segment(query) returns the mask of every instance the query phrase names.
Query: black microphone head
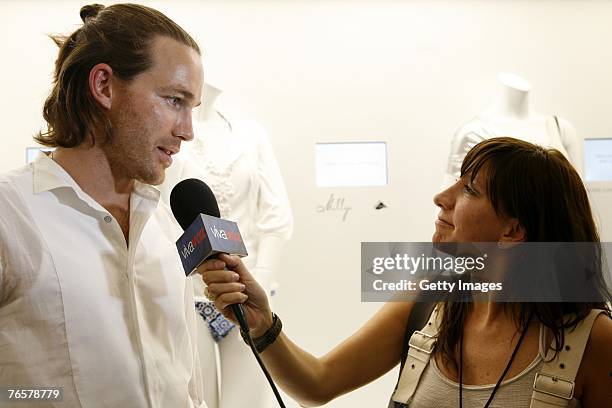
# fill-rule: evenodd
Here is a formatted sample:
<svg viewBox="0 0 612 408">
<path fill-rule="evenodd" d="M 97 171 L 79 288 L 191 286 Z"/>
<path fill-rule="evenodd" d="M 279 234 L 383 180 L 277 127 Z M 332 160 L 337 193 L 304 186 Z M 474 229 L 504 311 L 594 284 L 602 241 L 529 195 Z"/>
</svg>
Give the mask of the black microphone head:
<svg viewBox="0 0 612 408">
<path fill-rule="evenodd" d="M 191 178 L 179 182 L 172 190 L 170 197 L 170 205 L 174 216 L 184 230 L 187 229 L 200 213 L 220 218 L 220 211 L 214 194 L 207 184 L 198 179 Z"/>
</svg>

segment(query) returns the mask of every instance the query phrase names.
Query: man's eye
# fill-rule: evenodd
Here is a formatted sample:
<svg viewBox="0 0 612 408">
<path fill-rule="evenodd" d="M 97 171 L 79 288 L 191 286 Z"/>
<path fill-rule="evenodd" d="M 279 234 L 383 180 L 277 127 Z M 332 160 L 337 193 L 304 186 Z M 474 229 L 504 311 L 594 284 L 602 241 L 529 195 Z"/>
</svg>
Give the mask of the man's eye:
<svg viewBox="0 0 612 408">
<path fill-rule="evenodd" d="M 168 97 L 167 99 L 169 103 L 173 106 L 177 107 L 181 105 L 182 102 L 180 98 L 176 97 Z"/>
</svg>

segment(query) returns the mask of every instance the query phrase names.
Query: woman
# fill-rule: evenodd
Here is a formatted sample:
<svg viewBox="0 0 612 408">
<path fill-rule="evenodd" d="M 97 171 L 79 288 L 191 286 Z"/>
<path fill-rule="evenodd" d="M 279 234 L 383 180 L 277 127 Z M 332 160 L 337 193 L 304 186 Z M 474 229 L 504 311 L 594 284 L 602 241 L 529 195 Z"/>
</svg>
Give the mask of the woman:
<svg viewBox="0 0 612 408">
<path fill-rule="evenodd" d="M 612 323 L 606 303 L 611 297 L 599 275 L 594 290 L 601 295 L 601 302 L 583 303 L 446 303 L 439 306 L 439 327 L 433 351 L 415 392 L 410 399 L 410 407 L 529 407 L 533 381 L 543 363 L 540 355 L 552 347 L 559 352 L 564 346 L 564 335 L 581 322 L 593 308 L 607 311 L 595 319 L 576 379 L 570 406 L 603 407 L 611 401 Z M 578 175 L 561 153 L 512 138 L 494 138 L 480 143 L 469 152 L 462 165 L 461 177 L 455 184 L 434 197 L 434 203 L 441 209 L 435 224 L 434 242 L 495 242 L 505 245 L 527 241 L 538 242 L 599 242 L 585 189 Z M 387 303 L 358 331 L 323 357 L 317 358 L 302 350 L 281 332 L 261 355 L 269 370 L 282 388 L 304 406 L 316 406 L 368 383 L 390 370 L 400 361 L 406 320 L 415 304 L 409 303 Z M 219 260 L 206 262 L 199 270 L 217 307 L 229 318 L 233 318 L 228 304 L 243 303 L 253 338 L 259 338 L 275 324 L 264 292 L 236 257 L 223 256 Z M 545 344 L 540 348 L 540 328 Z M 219 270 L 225 266 L 232 270 Z"/>
</svg>

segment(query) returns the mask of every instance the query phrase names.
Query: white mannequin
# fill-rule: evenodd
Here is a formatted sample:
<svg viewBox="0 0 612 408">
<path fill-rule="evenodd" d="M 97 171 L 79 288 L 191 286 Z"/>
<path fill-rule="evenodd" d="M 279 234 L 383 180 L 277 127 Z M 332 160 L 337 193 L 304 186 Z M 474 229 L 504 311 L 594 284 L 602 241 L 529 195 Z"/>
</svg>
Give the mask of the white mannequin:
<svg viewBox="0 0 612 408">
<path fill-rule="evenodd" d="M 578 138 L 572 125 L 564 119 L 548 115 L 544 115 L 531 110 L 529 104 L 529 93 L 532 87 L 527 80 L 513 73 L 499 73 L 498 78 L 498 89 L 493 104 L 482 112 L 474 119 L 458 129 L 453 138 L 449 160 L 444 182 L 445 187 L 452 184 L 459 176 L 461 162 L 471 147 L 483 140 L 499 136 L 510 136 L 548 147 L 553 147 L 561 151 L 572 163 L 578 172 L 582 175 L 583 145 L 582 140 Z"/>
<path fill-rule="evenodd" d="M 282 178 L 266 134 L 260 125 L 239 115 L 220 111 L 219 97 L 223 94 L 221 90 L 209 84 L 204 85 L 202 105 L 194 115 L 194 141 L 183 144 L 174 164 L 166 171 L 166 180 L 160 189 L 167 203 L 173 185 L 186 178 L 198 178 L 206 182 L 212 189 L 218 201 L 221 217 L 237 222 L 249 254 L 244 261 L 264 288 L 273 294 L 276 289 L 274 274 L 278 268 L 283 245 L 292 233 L 292 216 Z M 214 342 L 206 324 L 202 319 L 198 332 L 202 366 L 204 372 L 205 398 L 209 408 L 240 408 L 246 406 L 257 408 L 269 408 L 276 405 L 273 394 L 250 349 L 244 344 L 237 327 L 218 343 Z M 199 279 L 194 284 L 197 297 L 203 295 L 204 283 Z"/>
</svg>

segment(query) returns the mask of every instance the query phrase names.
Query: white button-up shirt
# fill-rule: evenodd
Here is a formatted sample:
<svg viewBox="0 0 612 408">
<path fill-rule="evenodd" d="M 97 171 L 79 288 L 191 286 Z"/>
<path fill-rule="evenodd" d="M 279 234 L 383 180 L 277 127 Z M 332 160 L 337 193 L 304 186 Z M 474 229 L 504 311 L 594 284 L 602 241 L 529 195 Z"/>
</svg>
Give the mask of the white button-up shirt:
<svg viewBox="0 0 612 408">
<path fill-rule="evenodd" d="M 159 202 L 159 192 L 155 188 L 137 182 L 130 199 L 129 246 L 118 223 L 104 208 L 85 193 L 61 167 L 42 153 L 33 164 L 0 176 L 0 387 L 63 387 L 63 402 L 56 405 L 63 407 L 144 407 L 175 408 L 204 406 L 196 346 L 192 278 L 185 277 L 174 242 L 182 233 L 167 207 Z"/>
</svg>

